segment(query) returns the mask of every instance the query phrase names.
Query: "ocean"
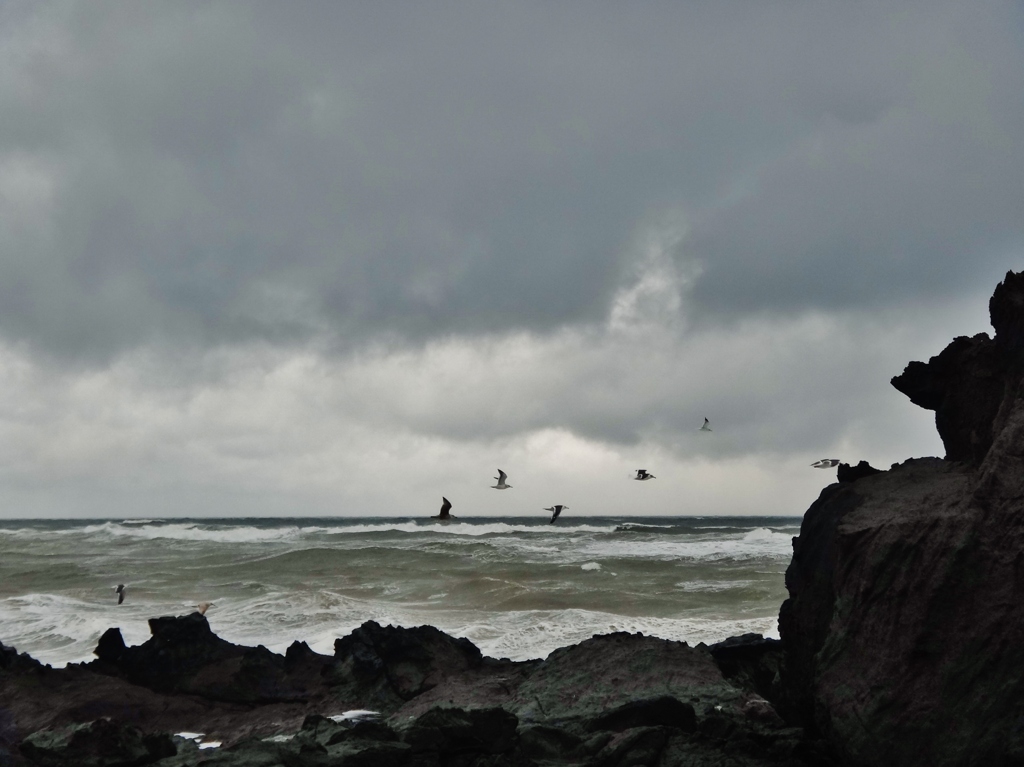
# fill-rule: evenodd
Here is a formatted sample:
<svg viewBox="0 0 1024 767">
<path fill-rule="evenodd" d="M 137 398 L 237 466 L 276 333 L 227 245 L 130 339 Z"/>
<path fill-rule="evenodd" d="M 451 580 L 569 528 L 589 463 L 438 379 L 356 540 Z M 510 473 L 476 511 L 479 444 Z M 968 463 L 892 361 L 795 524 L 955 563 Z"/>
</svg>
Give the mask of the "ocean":
<svg viewBox="0 0 1024 767">
<path fill-rule="evenodd" d="M 696 644 L 750 631 L 776 637 L 778 609 L 785 597 L 784 576 L 800 517 L 563 517 L 555 525 L 542 518 L 461 518 L 445 523 L 422 519 L 351 518 L 50 520 L 0 521 L 0 641 L 53 666 L 90 660 L 100 635 L 110 626 L 119 626 L 127 644 L 139 644 L 149 637 L 147 618 L 188 613 L 202 600 L 215 603 L 206 614 L 215 633 L 231 642 L 282 651 L 295 640 L 306 641 L 315 651 L 332 654 L 334 641 L 368 620 L 401 626 L 432 625 L 454 636 L 470 638 L 486 655 L 517 660 L 545 657 L 552 651 L 602 633 L 628 631 Z M 118 606 L 114 587 L 126 583 L 126 601 Z"/>
</svg>

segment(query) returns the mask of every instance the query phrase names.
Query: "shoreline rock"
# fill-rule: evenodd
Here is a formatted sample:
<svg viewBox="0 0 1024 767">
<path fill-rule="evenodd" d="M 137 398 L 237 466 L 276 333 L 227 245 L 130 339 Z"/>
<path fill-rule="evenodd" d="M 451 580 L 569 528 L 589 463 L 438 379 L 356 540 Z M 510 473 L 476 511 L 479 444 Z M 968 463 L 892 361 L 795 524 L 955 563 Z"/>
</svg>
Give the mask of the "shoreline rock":
<svg viewBox="0 0 1024 767">
<path fill-rule="evenodd" d="M 913 362 L 891 383 L 914 403 L 936 412 L 936 425 L 946 449 L 947 457 L 911 460 L 852 482 L 827 487 L 806 513 L 785 580 L 790 596 L 780 610 L 780 633 L 785 655 L 786 683 L 797 719 L 829 740 L 849 765 L 980 765 L 1024 764 L 1024 658 L 1018 650 L 1024 641 L 1024 407 L 1024 274 L 1009 273 L 994 293 L 989 308 L 996 336 L 959 337 L 927 363 Z"/>
<path fill-rule="evenodd" d="M 725 677 L 716 657 L 730 658 L 735 669 L 739 656 L 777 651 L 776 642 L 754 635 L 720 646 L 689 645 L 636 634 L 607 634 L 555 651 L 545 660 L 515 662 L 484 657 L 469 640 L 453 638 L 432 627 L 399 628 L 370 621 L 336 642 L 335 656 L 320 655 L 295 642 L 282 657 L 265 649 L 236 646 L 217 637 L 201 614 L 151 619 L 152 637 L 140 646 L 125 647 L 116 628 L 104 633 L 92 662 L 54 670 L 0 645 L 0 657 L 9 660 L 0 672 L 0 700 L 7 701 L 6 764 L 158 764 L 166 766 L 200 764 L 395 764 L 580 765 L 722 763 L 748 766 L 825 764 L 800 729 L 787 725 L 764 695 Z M 336 722 L 327 717 L 358 708 L 379 710 L 381 718 L 373 722 Z M 216 750 L 199 750 L 193 742 L 170 736 L 183 731 L 201 732 L 224 743 Z"/>
</svg>

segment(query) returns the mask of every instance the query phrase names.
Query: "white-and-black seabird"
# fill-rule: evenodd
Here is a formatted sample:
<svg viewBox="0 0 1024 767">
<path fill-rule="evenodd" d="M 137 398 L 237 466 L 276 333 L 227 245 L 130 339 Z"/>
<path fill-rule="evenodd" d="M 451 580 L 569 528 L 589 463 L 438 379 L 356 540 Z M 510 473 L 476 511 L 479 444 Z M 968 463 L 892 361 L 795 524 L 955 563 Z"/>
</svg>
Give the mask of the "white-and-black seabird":
<svg viewBox="0 0 1024 767">
<path fill-rule="evenodd" d="M 637 475 L 634 479 L 636 480 L 643 481 L 652 479 L 656 478 L 654 475 L 650 474 L 644 469 L 636 469 Z"/>
<path fill-rule="evenodd" d="M 836 466 L 840 463 L 840 459 L 821 459 L 811 464 L 811 466 L 815 468 L 824 469 L 831 468 Z"/>
<path fill-rule="evenodd" d="M 705 416 L 703 425 L 701 426 L 699 430 L 705 432 L 711 432 L 712 430 L 710 427 L 708 418 Z"/>
<path fill-rule="evenodd" d="M 115 589 L 115 593 L 117 594 L 118 598 L 117 604 L 119 605 L 123 603 L 126 591 L 124 584 L 118 584 Z"/>
<path fill-rule="evenodd" d="M 545 508 L 545 510 L 553 512 L 550 523 L 554 523 L 564 509 L 568 509 L 570 507 L 559 504 L 552 507 Z"/>
<path fill-rule="evenodd" d="M 438 515 L 430 517 L 433 519 L 446 520 L 455 518 L 449 513 L 452 506 L 451 502 L 447 498 L 443 497 L 442 498 L 443 503 Z"/>
<path fill-rule="evenodd" d="M 499 476 L 494 478 L 497 480 L 497 484 L 491 487 L 494 489 L 509 489 L 513 486 L 506 484 L 507 474 L 503 471 L 498 468 Z"/>
</svg>

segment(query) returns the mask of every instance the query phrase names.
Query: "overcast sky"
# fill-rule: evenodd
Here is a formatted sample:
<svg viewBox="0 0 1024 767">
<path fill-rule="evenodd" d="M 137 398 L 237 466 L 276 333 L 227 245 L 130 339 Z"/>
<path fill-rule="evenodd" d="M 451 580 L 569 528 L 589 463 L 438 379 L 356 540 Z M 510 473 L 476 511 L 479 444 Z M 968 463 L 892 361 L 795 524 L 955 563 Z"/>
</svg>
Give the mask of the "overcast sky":
<svg viewBox="0 0 1024 767">
<path fill-rule="evenodd" d="M 101 517 L 435 514 L 445 494 L 457 515 L 543 514 L 540 507 L 566 503 L 574 514 L 801 514 L 835 474 L 808 467 L 823 456 L 886 467 L 911 456 L 943 454 L 931 417 L 888 385 L 910 360 L 936 355 L 954 336 L 988 331 L 987 298 L 1007 270 L 1024 268 L 1024 6 L 1008 2 L 486 2 L 32 2 L 0 5 L 0 517 Z M 508 473 L 512 491 L 491 490 L 498 466 Z M 654 482 L 629 481 L 637 467 L 656 474 Z"/>
</svg>

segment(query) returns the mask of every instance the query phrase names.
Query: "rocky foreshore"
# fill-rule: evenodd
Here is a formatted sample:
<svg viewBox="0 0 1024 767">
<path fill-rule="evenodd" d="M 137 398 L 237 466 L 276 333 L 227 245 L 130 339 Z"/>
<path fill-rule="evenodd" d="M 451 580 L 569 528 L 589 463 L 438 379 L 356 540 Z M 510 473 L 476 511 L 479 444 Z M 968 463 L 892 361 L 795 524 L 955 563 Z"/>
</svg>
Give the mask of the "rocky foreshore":
<svg viewBox="0 0 1024 767">
<path fill-rule="evenodd" d="M 117 629 L 110 629 L 101 639 L 93 662 L 55 670 L 9 648 L 0 650 L 0 764 L 81 765 L 374 765 L 491 765 L 810 765 L 831 763 L 826 746 L 781 718 L 770 701 L 783 651 L 779 642 L 748 634 L 707 648 L 632 634 L 608 634 L 553 652 L 546 660 L 515 662 L 484 657 L 473 644 L 430 627 L 399 628 L 368 622 L 336 643 L 334 656 L 319 655 L 298 641 L 284 654 L 231 644 L 213 634 L 205 615 L 195 614 L 150 620 L 152 637 L 142 645 L 126 648 Z M 197 733 L 221 746 L 203 750 L 195 740 L 174 733 Z M 370 709 L 380 715 L 372 718 L 341 718 L 345 712 Z"/>
<path fill-rule="evenodd" d="M 281 656 L 261 647 L 240 647 L 217 637 L 201 614 L 151 619 L 152 638 L 140 646 L 126 647 L 117 628 L 102 635 L 93 662 L 55 670 L 0 644 L 0 765 L 216 765 L 527 766 L 564 765 L 676 767 L 705 765 L 994 766 L 1024 765 L 1024 274 L 1009 272 L 989 302 L 995 337 L 958 338 L 928 363 L 912 363 L 891 382 L 917 405 L 934 410 L 947 457 L 909 460 L 885 470 L 844 464 L 805 515 L 785 581 L 790 595 L 780 611 L 781 642 L 750 635 L 695 647 L 632 633 L 598 636 L 535 661 L 515 662 L 484 657 L 473 644 L 428 627 L 398 628 L 369 622 L 336 642 L 334 654 L 325 657 L 296 642 Z M 341 715 L 359 708 L 379 713 L 370 719 Z M 207 749 L 181 732 L 202 733 Z"/>
</svg>

